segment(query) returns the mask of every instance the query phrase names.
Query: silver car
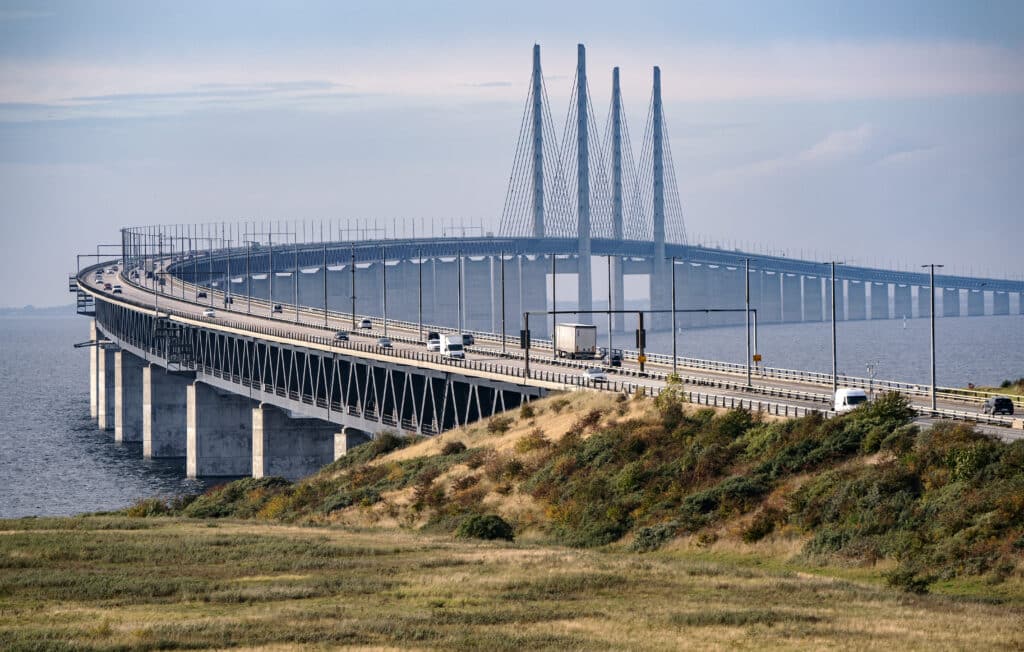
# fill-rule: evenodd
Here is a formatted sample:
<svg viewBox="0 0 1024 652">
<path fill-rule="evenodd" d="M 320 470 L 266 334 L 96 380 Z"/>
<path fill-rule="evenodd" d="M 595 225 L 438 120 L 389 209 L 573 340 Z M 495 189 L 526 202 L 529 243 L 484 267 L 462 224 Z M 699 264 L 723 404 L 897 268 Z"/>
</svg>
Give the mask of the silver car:
<svg viewBox="0 0 1024 652">
<path fill-rule="evenodd" d="M 607 382 L 608 379 L 605 371 L 600 368 L 589 368 L 584 371 L 583 377 L 587 380 L 594 383 L 600 383 Z"/>
</svg>

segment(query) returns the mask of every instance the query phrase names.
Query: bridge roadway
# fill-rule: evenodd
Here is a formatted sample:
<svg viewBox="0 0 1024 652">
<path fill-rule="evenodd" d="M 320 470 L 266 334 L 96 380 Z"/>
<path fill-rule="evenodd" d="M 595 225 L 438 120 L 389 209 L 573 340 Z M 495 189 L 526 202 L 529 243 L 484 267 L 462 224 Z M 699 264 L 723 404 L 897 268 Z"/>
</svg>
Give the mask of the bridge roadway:
<svg viewBox="0 0 1024 652">
<path fill-rule="evenodd" d="M 162 294 L 129 280 L 122 270 L 117 273 L 104 272 L 102 282 L 86 281 L 97 294 L 105 294 L 115 301 L 119 296 L 103 291 L 103 283 L 122 284 L 122 298 L 158 309 L 195 314 L 197 318 L 212 325 L 226 322 L 255 330 L 269 326 L 285 329 L 299 340 L 328 337 L 337 330 L 347 330 L 352 340 L 373 344 L 386 333 L 380 318 L 368 316 L 375 326 L 371 329 L 352 329 L 352 314 L 328 312 L 325 326 L 324 311 L 282 304 L 282 313 L 273 313 L 270 302 L 235 295 L 233 304 L 226 308 L 220 291 L 194 286 L 167 273 Z M 796 416 L 810 410 L 829 411 L 831 386 L 823 387 L 822 375 L 808 374 L 806 379 L 770 377 L 755 374 L 750 388 L 746 387 L 745 374 L 735 365 L 723 365 L 724 369 L 709 369 L 703 360 L 697 365 L 679 365 L 680 374 L 694 401 L 726 405 L 742 405 Z M 647 365 L 647 372 L 642 375 L 635 360 L 625 360 L 622 369 L 606 368 L 610 383 L 591 383 L 581 372 L 595 363 L 587 361 L 554 360 L 549 349 L 533 349 L 530 360 L 531 379 L 523 378 L 522 351 L 510 340 L 503 355 L 499 338 L 467 348 L 467 361 L 475 366 L 507 374 L 521 382 L 551 389 L 577 387 L 634 392 L 638 387 L 653 395 L 665 386 L 670 364 L 663 359 Z M 978 398 L 940 394 L 938 414 L 929 414 L 928 397 L 905 391 L 925 424 L 942 417 L 976 420 L 983 429 L 1006 438 L 1024 436 L 1020 431 L 1006 429 L 1014 420 L 1004 417 L 992 417 L 978 413 Z M 450 366 L 453 362 L 426 351 L 416 325 L 389 322 L 386 330 L 395 352 L 425 356 Z M 212 308 L 217 316 L 212 318 L 200 317 L 205 308 Z M 882 389 L 888 381 L 874 380 L 875 385 Z M 207 298 L 199 299 L 198 292 L 207 292 Z M 385 356 L 394 354 L 381 348 L 380 353 Z M 363 316 L 356 316 L 357 325 Z"/>
</svg>

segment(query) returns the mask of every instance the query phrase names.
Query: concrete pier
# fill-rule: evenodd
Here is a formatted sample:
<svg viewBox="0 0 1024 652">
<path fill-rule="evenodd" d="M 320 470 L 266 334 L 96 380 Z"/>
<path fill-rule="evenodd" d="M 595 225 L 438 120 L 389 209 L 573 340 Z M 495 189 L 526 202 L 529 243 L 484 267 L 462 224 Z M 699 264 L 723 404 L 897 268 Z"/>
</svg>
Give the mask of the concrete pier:
<svg viewBox="0 0 1024 652">
<path fill-rule="evenodd" d="M 192 375 L 175 374 L 169 373 L 161 366 L 150 364 L 142 368 L 142 383 L 143 457 L 148 458 L 185 457 L 187 450 L 187 389 L 193 381 Z"/>
<path fill-rule="evenodd" d="M 931 316 L 931 288 L 928 286 L 919 286 L 917 298 L 918 298 L 918 317 L 924 318 Z M 939 293 L 936 291 L 936 301 L 939 301 Z"/>
<path fill-rule="evenodd" d="M 913 305 L 912 298 L 911 286 L 897 284 L 893 286 L 893 317 L 897 319 L 910 318 L 913 316 L 912 305 Z"/>
<path fill-rule="evenodd" d="M 124 351 L 117 351 L 114 356 L 115 393 L 114 422 L 115 442 L 137 442 L 142 440 L 143 432 L 143 368 L 148 365 L 143 359 Z"/>
<path fill-rule="evenodd" d="M 1008 315 L 1010 311 L 1009 293 L 997 291 L 993 293 L 993 315 Z"/>
<path fill-rule="evenodd" d="M 984 291 L 980 290 L 969 290 L 967 293 L 967 312 L 968 316 L 983 316 L 985 302 Z"/>
<path fill-rule="evenodd" d="M 549 260 L 541 256 L 532 259 L 528 256 L 522 256 L 522 273 L 523 281 L 521 285 L 522 295 L 522 311 L 541 311 L 546 310 L 547 300 L 547 277 L 546 273 L 550 267 Z M 548 338 L 548 321 L 539 315 L 531 315 L 530 326 L 531 336 L 535 338 Z M 515 323 L 522 323 L 522 315 L 521 311 Z"/>
<path fill-rule="evenodd" d="M 836 294 L 835 301 L 835 317 L 837 321 L 841 321 L 845 319 L 844 297 L 844 281 L 837 279 L 835 283 L 835 290 Z M 831 276 L 824 279 L 825 294 L 824 311 L 824 319 L 831 322 L 832 316 L 832 281 Z"/>
<path fill-rule="evenodd" d="M 97 405 L 97 422 L 99 430 L 113 430 L 115 423 L 115 394 L 116 390 L 115 379 L 115 349 L 97 346 Z"/>
<path fill-rule="evenodd" d="M 249 476 L 252 471 L 252 401 L 247 397 L 220 392 L 208 385 L 197 381 L 190 384 L 187 389 L 187 430 L 186 473 L 191 478 L 206 476 Z"/>
<path fill-rule="evenodd" d="M 434 323 L 451 328 L 453 333 L 458 330 L 459 299 L 458 294 L 458 261 L 453 259 L 434 259 L 431 264 L 433 285 L 435 292 L 433 296 L 435 315 Z"/>
<path fill-rule="evenodd" d="M 872 282 L 870 290 L 871 294 L 870 303 L 871 310 L 870 315 L 871 320 L 890 319 L 889 310 L 889 285 L 885 283 L 878 283 Z"/>
<path fill-rule="evenodd" d="M 781 275 L 782 279 L 782 320 L 785 322 L 798 322 L 802 320 L 802 308 L 801 277 L 797 275 L 787 273 Z"/>
<path fill-rule="evenodd" d="M 252 477 L 280 476 L 293 480 L 312 474 L 335 459 L 335 437 L 338 427 L 332 423 L 316 419 L 292 418 L 284 411 L 272 405 L 262 403 L 252 409 Z"/>
<path fill-rule="evenodd" d="M 847 281 L 847 320 L 862 320 L 866 319 L 866 291 L 865 284 L 858 281 Z"/>
<path fill-rule="evenodd" d="M 822 283 L 820 277 L 809 276 L 805 276 L 802 281 L 803 285 L 803 317 L 804 321 L 822 321 L 823 317 L 822 298 Z"/>
<path fill-rule="evenodd" d="M 710 269 L 707 265 L 678 264 L 676 271 L 677 297 L 678 304 L 687 309 L 705 309 L 711 307 Z M 710 320 L 707 314 L 700 313 L 689 313 L 687 318 L 683 319 L 681 323 L 688 327 L 710 325 Z"/>
<path fill-rule="evenodd" d="M 90 403 L 90 418 L 96 419 L 98 415 L 98 347 L 94 345 L 88 348 L 89 353 Z M 89 341 L 96 342 L 99 337 L 95 319 L 91 319 L 89 325 Z"/>
<path fill-rule="evenodd" d="M 760 323 L 770 323 L 782 321 L 782 297 L 780 275 L 770 271 L 761 273 L 761 306 L 758 317 Z"/>
<path fill-rule="evenodd" d="M 960 316 L 960 292 L 958 289 L 946 288 L 942 288 L 942 308 L 944 317 L 953 317 Z"/>
<path fill-rule="evenodd" d="M 465 326 L 467 330 L 489 330 L 491 323 L 491 263 L 489 257 L 470 258 L 464 258 L 463 273 L 465 304 Z"/>
<path fill-rule="evenodd" d="M 624 290 L 624 267 L 622 259 L 616 255 L 611 258 L 611 277 L 612 291 L 611 308 L 614 310 L 623 310 L 625 297 Z M 612 317 L 613 331 L 623 331 L 625 322 L 625 316 L 621 314 L 614 314 Z"/>
<path fill-rule="evenodd" d="M 334 447 L 333 456 L 335 460 L 339 459 L 344 456 L 352 449 L 360 445 L 367 443 L 373 439 L 372 435 L 361 430 L 350 427 L 344 427 L 341 432 L 334 433 Z"/>
</svg>

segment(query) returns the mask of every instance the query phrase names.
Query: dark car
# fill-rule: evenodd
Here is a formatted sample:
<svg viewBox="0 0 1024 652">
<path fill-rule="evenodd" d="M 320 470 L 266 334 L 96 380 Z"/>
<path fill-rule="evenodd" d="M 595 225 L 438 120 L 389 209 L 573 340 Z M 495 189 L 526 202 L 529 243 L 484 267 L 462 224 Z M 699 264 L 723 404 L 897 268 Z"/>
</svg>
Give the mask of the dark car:
<svg viewBox="0 0 1024 652">
<path fill-rule="evenodd" d="M 283 312 L 283 308 L 281 304 L 274 304 L 272 311 L 274 313 L 281 313 Z"/>
<path fill-rule="evenodd" d="M 1012 399 L 1008 397 L 991 397 L 984 402 L 982 410 L 983 414 L 990 414 L 994 415 L 1001 414 L 1014 415 L 1014 405 Z"/>
<path fill-rule="evenodd" d="M 199 291 L 197 294 L 197 298 L 200 299 L 204 299 L 208 297 L 207 292 L 203 291 Z"/>
<path fill-rule="evenodd" d="M 471 334 L 462 334 L 463 342 L 463 346 L 471 346 L 475 344 L 475 337 Z"/>
</svg>

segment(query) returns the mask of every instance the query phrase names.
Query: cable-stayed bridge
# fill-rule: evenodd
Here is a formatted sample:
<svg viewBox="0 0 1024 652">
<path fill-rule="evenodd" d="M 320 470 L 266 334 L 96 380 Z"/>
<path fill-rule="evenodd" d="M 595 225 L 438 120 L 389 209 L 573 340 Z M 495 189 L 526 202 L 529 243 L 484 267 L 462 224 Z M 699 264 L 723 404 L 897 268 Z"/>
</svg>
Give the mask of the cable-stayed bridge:
<svg viewBox="0 0 1024 652">
<path fill-rule="evenodd" d="M 832 384 L 885 387 L 905 392 L 929 415 L 971 416 L 981 394 L 939 389 L 939 412 L 926 407 L 932 389 L 900 381 L 831 376 L 777 366 L 759 368 L 752 379 L 747 365 L 651 355 L 648 369 L 637 363 L 641 353 L 626 346 L 624 367 L 610 370 L 611 382 L 595 385 L 580 375 L 579 363 L 554 359 L 549 338 L 554 321 L 551 310 L 605 310 L 613 332 L 634 327 L 633 313 L 649 312 L 648 327 L 663 328 L 672 322 L 665 310 L 678 307 L 677 325 L 685 328 L 741 321 L 752 311 L 759 323 L 832 320 L 840 320 L 929 317 L 935 294 L 941 316 L 1024 313 L 1024 282 L 939 274 L 933 282 L 926 274 L 842 264 L 833 279 L 822 262 L 689 245 L 661 99 L 660 71 L 654 67 L 651 100 L 638 163 L 633 160 L 616 69 L 608 121 L 601 131 L 594 117 L 581 45 L 569 114 L 558 139 L 541 72 L 539 47 L 534 46 L 532 75 L 499 232 L 423 237 L 364 228 L 355 232 L 336 223 L 250 221 L 123 228 L 119 245 L 99 263 L 78 268 L 69 282 L 83 314 L 91 315 L 91 406 L 100 428 L 113 430 L 117 439 L 142 441 L 145 456 L 185 456 L 189 475 L 302 475 L 344 453 L 348 446 L 387 428 L 410 434 L 435 434 L 515 407 L 554 390 L 579 387 L 657 393 L 674 367 L 694 389 L 691 399 L 791 414 L 827 408 Z M 464 362 L 424 349 L 425 334 L 432 330 L 477 336 Z M 517 342 L 526 312 L 536 315 L 530 326 L 535 358 L 527 370 Z M 556 286 L 575 277 L 576 301 L 566 301 Z M 608 296 L 594 296 L 594 274 L 607 275 Z M 648 291 L 632 297 L 627 277 L 643 278 Z"/>
</svg>

